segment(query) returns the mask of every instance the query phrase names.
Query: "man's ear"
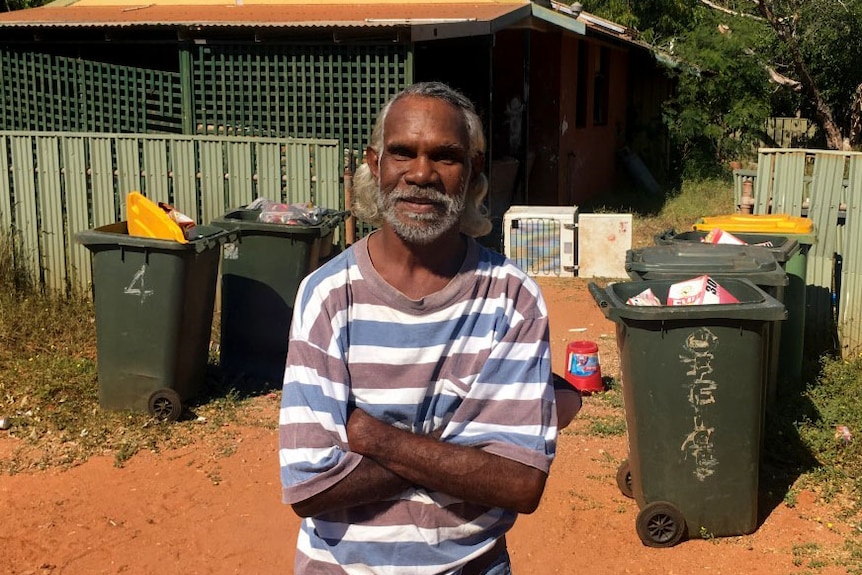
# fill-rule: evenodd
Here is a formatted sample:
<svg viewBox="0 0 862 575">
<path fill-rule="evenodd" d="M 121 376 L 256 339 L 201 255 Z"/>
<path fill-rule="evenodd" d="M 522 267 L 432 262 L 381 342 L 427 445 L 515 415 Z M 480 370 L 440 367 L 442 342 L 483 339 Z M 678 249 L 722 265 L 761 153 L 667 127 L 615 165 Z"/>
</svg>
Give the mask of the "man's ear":
<svg viewBox="0 0 862 575">
<path fill-rule="evenodd" d="M 365 159 L 366 163 L 375 179 L 379 181 L 379 156 L 376 150 L 370 146 L 368 146 L 365 151 Z"/>
</svg>

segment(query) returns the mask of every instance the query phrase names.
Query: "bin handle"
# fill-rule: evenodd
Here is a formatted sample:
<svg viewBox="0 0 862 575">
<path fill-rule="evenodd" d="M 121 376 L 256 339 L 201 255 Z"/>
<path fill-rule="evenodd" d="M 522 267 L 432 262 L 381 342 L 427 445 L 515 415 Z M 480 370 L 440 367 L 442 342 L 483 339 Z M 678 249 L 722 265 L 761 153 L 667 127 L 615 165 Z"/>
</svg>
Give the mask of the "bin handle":
<svg viewBox="0 0 862 575">
<path fill-rule="evenodd" d="M 589 282 L 588 287 L 589 291 L 600 308 L 605 309 L 610 305 L 606 298 L 606 292 L 600 288 L 597 284 L 593 282 Z"/>
<path fill-rule="evenodd" d="M 205 237 L 204 241 L 195 242 L 194 244 L 196 253 L 201 253 L 204 251 L 223 244 L 228 243 L 236 242 L 239 236 L 238 230 L 222 230 L 218 233 Z"/>
</svg>

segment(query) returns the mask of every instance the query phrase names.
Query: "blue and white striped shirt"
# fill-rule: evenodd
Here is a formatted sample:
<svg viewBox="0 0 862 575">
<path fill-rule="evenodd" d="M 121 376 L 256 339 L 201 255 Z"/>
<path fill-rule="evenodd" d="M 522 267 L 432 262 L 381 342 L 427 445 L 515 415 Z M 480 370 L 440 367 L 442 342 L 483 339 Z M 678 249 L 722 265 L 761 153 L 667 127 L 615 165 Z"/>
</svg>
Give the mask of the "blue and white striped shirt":
<svg viewBox="0 0 862 575">
<path fill-rule="evenodd" d="M 368 255 L 366 237 L 302 281 L 294 310 L 280 416 L 279 452 L 284 503 L 297 503 L 332 486 L 354 469 L 363 456 L 350 451 L 345 430 L 350 406 L 355 405 L 384 422 L 423 435 L 443 428 L 442 441 L 474 447 L 548 472 L 554 456 L 557 430 L 552 383 L 547 311 L 537 284 L 503 256 L 485 249 L 471 239 L 462 269 L 445 288 L 418 301 L 407 298 L 378 276 Z M 427 574 L 456 573 L 467 562 L 482 554 L 515 523 L 516 513 L 466 502 L 440 492 L 411 487 L 393 499 L 305 519 L 298 541 L 296 573 L 356 573 Z"/>
</svg>

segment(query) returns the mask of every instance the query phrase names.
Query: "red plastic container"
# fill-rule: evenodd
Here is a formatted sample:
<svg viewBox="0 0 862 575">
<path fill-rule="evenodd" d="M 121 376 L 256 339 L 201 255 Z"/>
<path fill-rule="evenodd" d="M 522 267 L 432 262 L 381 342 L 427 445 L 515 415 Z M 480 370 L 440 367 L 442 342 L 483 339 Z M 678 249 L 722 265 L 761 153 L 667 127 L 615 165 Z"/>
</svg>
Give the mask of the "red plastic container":
<svg viewBox="0 0 862 575">
<path fill-rule="evenodd" d="M 598 355 L 598 347 L 596 343 L 589 341 L 575 341 L 569 343 L 567 347 L 567 356 L 565 380 L 577 389 L 583 392 L 593 392 L 604 391 Z"/>
</svg>

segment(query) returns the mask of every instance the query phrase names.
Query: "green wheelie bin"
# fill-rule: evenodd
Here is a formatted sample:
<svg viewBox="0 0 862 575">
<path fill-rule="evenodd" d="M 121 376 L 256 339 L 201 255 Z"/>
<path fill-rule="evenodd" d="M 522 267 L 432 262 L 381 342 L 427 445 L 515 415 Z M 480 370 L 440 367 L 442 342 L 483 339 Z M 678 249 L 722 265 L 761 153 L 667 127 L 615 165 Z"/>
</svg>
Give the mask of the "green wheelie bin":
<svg viewBox="0 0 862 575">
<path fill-rule="evenodd" d="M 304 277 L 317 268 L 321 259 L 331 248 L 333 232 L 344 219 L 346 212 L 331 212 L 323 216 L 318 224 L 289 224 L 258 221 L 262 211 L 242 208 L 227 213 L 213 221 L 213 225 L 238 232 L 236 241 L 226 244 L 221 263 L 221 305 L 220 366 L 227 373 L 249 377 L 279 386 L 282 382 L 286 361 L 289 333 L 295 301 L 299 286 Z"/>
<path fill-rule="evenodd" d="M 801 377 L 802 363 L 802 343 L 804 339 L 805 304 L 805 285 L 804 278 L 807 248 L 791 237 L 782 235 L 734 233 L 734 236 L 749 245 L 766 247 L 787 275 L 787 285 L 784 291 L 782 300 L 788 312 L 788 318 L 781 324 L 775 371 L 775 375 L 768 380 L 767 395 L 767 406 L 774 406 L 779 387 L 796 382 Z M 680 242 L 715 245 L 702 242 L 709 232 L 703 231 L 677 232 L 673 230 L 667 230 L 654 237 L 656 245 L 667 245 Z"/>
<path fill-rule="evenodd" d="M 720 282 L 727 277 L 748 279 L 784 305 L 788 276 L 767 247 L 723 244 L 716 245 L 701 243 L 673 243 L 668 245 L 651 246 L 630 250 L 626 254 L 626 271 L 632 279 L 665 279 L 684 280 L 706 274 Z M 765 409 L 773 407 L 768 401 L 769 397 L 774 397 L 777 386 L 781 332 L 783 328 L 782 323 L 772 324 L 767 342 L 769 346 L 763 392 L 767 400 L 764 404 Z"/>
<path fill-rule="evenodd" d="M 708 232 L 713 229 L 718 228 L 730 233 L 751 244 L 767 241 L 777 236 L 797 241 L 800 247 L 783 265 L 788 276 L 789 281 L 784 300 L 789 313 L 788 321 L 782 326 L 779 359 L 779 380 L 788 383 L 795 383 L 801 377 L 805 347 L 805 321 L 807 310 L 807 263 L 809 251 L 816 241 L 816 232 L 813 222 L 808 218 L 783 214 L 730 214 L 726 215 L 700 218 L 692 227 L 695 232 Z"/>
<path fill-rule="evenodd" d="M 631 306 L 627 300 L 648 288 L 664 303 L 673 280 L 650 280 L 615 283 L 603 288 L 591 282 L 590 292 L 605 316 L 616 323 L 616 340 L 620 355 L 623 396 L 630 457 L 619 468 L 620 491 L 636 500 L 639 508 L 635 528 L 644 545 L 652 547 L 671 547 L 687 536 L 731 536 L 753 533 L 758 525 L 758 493 L 763 410 L 762 382 L 771 325 L 785 319 L 785 306 L 745 278 L 723 278 L 720 285 L 737 299 L 739 303 L 678 306 Z"/>
<path fill-rule="evenodd" d="M 196 237 L 185 243 L 169 240 L 129 236 L 127 221 L 76 233 L 76 240 L 91 251 L 97 338 L 97 362 L 100 407 L 111 410 L 147 411 L 159 419 L 174 421 L 182 414 L 183 402 L 200 394 L 204 389 L 214 308 L 220 249 L 230 234 L 224 229 L 208 226 L 196 226 Z"/>
</svg>

